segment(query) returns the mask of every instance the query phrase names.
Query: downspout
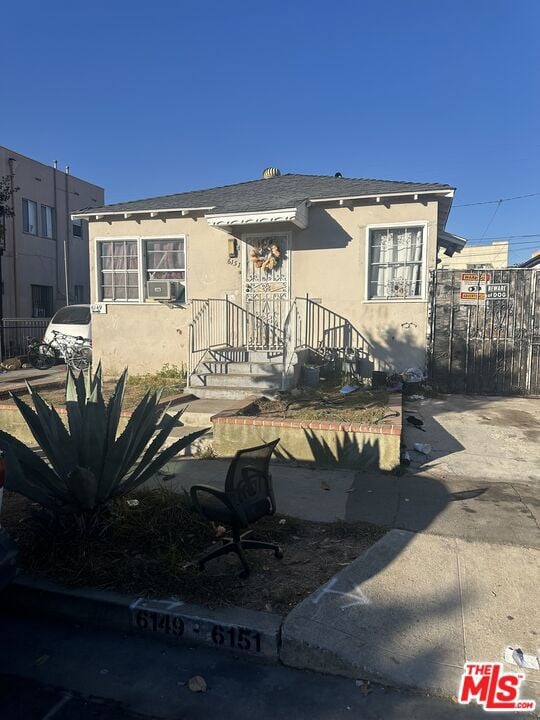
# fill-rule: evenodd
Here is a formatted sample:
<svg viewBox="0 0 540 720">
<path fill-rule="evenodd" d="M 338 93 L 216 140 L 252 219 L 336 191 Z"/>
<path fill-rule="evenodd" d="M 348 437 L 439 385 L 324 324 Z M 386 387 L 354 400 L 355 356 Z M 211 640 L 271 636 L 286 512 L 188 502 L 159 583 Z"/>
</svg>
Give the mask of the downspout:
<svg viewBox="0 0 540 720">
<path fill-rule="evenodd" d="M 16 219 L 14 201 L 14 171 L 13 164 L 16 160 L 13 158 L 9 158 L 8 161 L 10 171 L 11 208 L 12 212 L 11 222 L 13 245 L 13 280 L 14 302 L 14 317 L 18 318 L 18 298 L 17 275 L 17 253 L 16 230 Z"/>
<path fill-rule="evenodd" d="M 70 224 L 69 205 L 69 166 L 66 166 L 65 171 L 65 187 L 66 209 L 66 234 L 64 240 L 64 272 L 66 305 L 69 305 L 69 258 L 68 254 L 69 250 Z"/>
<path fill-rule="evenodd" d="M 57 175 L 58 161 L 54 159 L 53 166 L 53 191 L 54 195 L 53 214 L 54 228 L 55 250 L 55 307 L 60 295 L 60 279 L 59 272 L 58 233 L 58 222 L 57 199 Z"/>
</svg>

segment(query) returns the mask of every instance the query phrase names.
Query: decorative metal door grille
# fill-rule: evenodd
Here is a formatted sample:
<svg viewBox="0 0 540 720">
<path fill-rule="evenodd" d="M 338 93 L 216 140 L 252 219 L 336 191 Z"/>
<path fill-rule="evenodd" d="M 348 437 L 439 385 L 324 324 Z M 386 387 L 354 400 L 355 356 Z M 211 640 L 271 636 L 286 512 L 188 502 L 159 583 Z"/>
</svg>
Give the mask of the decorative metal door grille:
<svg viewBox="0 0 540 720">
<path fill-rule="evenodd" d="M 248 349 L 279 350 L 283 347 L 283 330 L 290 304 L 290 233 L 270 233 L 268 234 L 252 234 L 244 236 L 243 248 L 244 252 L 243 291 L 244 306 L 246 310 L 246 332 Z"/>
</svg>

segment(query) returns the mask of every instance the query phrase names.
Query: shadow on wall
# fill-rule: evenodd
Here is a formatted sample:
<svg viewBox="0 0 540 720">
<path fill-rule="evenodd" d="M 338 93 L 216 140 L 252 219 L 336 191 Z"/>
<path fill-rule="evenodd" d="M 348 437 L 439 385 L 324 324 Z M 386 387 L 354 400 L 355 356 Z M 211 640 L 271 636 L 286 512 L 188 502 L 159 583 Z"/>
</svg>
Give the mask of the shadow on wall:
<svg viewBox="0 0 540 720">
<path fill-rule="evenodd" d="M 424 342 L 419 342 L 416 336 L 417 324 L 405 321 L 401 324 L 387 327 L 381 330 L 378 338 L 374 338 L 366 332 L 367 342 L 376 349 L 379 358 L 396 372 L 401 372 L 411 367 L 418 367 L 425 370 L 427 363 L 427 338 L 423 338 Z"/>
<path fill-rule="evenodd" d="M 334 219 L 325 209 L 311 206 L 310 214 L 317 217 L 312 217 L 308 231 L 297 233 L 294 239 L 294 253 L 304 250 L 313 250 L 345 248 L 352 240 L 351 235 L 344 230 L 343 226 Z"/>
<path fill-rule="evenodd" d="M 310 454 L 314 458 L 310 461 L 302 461 L 302 465 L 324 468 L 349 467 L 357 467 L 364 470 L 370 469 L 378 471 L 380 458 L 379 443 L 376 439 L 372 442 L 367 442 L 359 452 L 358 442 L 352 434 L 333 432 L 333 443 L 307 429 L 303 429 L 304 435 L 309 446 Z M 297 463 L 298 459 L 283 447 L 278 446 L 275 451 L 277 459 L 283 461 Z"/>
</svg>

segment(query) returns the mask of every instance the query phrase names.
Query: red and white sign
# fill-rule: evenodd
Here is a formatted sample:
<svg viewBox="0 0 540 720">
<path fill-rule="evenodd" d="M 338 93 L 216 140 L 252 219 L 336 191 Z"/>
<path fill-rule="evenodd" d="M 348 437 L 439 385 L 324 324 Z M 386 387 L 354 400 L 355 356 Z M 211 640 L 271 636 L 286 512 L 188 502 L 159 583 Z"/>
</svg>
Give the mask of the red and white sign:
<svg viewBox="0 0 540 720">
<path fill-rule="evenodd" d="M 518 711 L 529 712 L 534 711 L 536 704 L 535 700 L 519 699 L 519 688 L 526 676 L 522 673 L 506 672 L 503 664 L 494 662 L 470 662 L 465 664 L 458 695 L 458 703 L 463 704 L 468 704 L 474 701 L 486 710 L 499 712 L 503 711 L 514 712 Z"/>
<path fill-rule="evenodd" d="M 472 304 L 485 303 L 486 297 L 486 286 L 491 280 L 491 274 L 479 272 L 471 272 L 467 273 L 461 273 L 460 296 L 460 305 Z"/>
</svg>

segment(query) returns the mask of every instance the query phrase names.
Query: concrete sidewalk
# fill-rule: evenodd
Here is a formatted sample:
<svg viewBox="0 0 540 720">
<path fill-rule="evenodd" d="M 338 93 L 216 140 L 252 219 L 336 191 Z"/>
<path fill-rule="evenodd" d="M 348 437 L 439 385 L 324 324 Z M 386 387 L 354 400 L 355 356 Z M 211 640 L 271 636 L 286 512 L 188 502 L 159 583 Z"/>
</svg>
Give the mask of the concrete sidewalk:
<svg viewBox="0 0 540 720">
<path fill-rule="evenodd" d="M 490 542 L 508 543 L 540 548 L 540 503 L 538 488 L 533 484 L 492 483 L 486 478 L 465 479 L 461 478 L 439 479 L 427 476 L 406 475 L 399 477 L 390 474 L 356 472 L 352 470 L 320 470 L 275 463 L 271 466 L 278 513 L 319 522 L 331 522 L 337 520 L 370 522 L 382 526 Z M 229 461 L 180 458 L 169 464 L 164 470 L 174 473 L 174 477 L 164 482 L 157 479 L 150 484 L 161 484 L 178 492 L 189 489 L 193 484 L 200 483 L 223 487 Z"/>
<path fill-rule="evenodd" d="M 412 687 L 451 696 L 457 693 L 465 660 L 502 661 L 505 646 L 512 645 L 536 656 L 540 642 L 540 597 L 538 593 L 540 554 L 538 550 L 469 542 L 458 539 L 393 530 L 323 587 L 300 604 L 287 616 L 282 631 L 282 660 L 288 665 L 352 677 L 370 678 L 392 685 Z M 527 684 L 520 695 L 524 698 L 540 699 L 540 671 L 526 670 Z M 517 671 L 517 666 L 507 665 L 508 670 Z"/>
</svg>

